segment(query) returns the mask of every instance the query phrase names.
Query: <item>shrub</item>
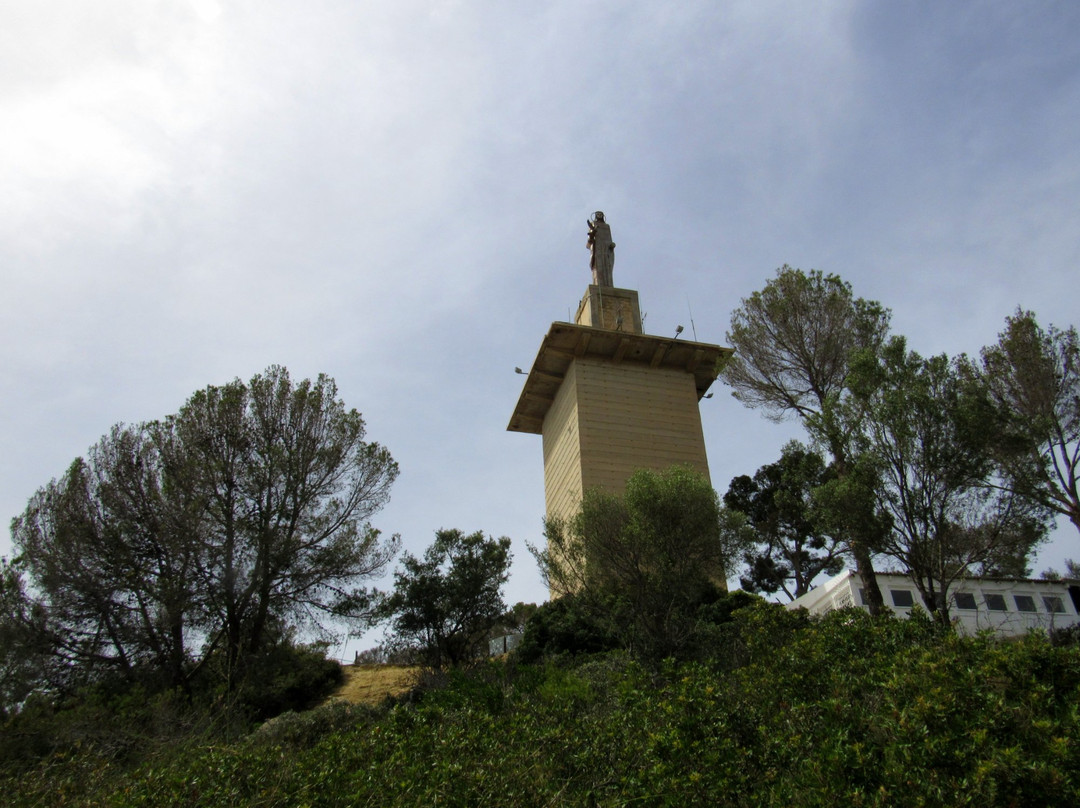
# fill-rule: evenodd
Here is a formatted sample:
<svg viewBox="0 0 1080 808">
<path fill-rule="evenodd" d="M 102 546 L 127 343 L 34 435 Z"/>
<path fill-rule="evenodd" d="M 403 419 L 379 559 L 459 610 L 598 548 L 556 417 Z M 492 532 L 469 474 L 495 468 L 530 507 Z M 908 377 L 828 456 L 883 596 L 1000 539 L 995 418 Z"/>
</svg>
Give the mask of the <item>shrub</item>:
<svg viewBox="0 0 1080 808">
<path fill-rule="evenodd" d="M 603 612 L 574 595 L 565 595 L 541 605 L 526 623 L 521 642 L 513 654 L 523 663 L 535 663 L 544 657 L 563 654 L 589 654 L 620 648 L 620 642 L 612 626 L 598 616 Z"/>
<path fill-rule="evenodd" d="M 285 712 L 265 722 L 250 736 L 249 743 L 255 746 L 273 746 L 299 750 L 311 747 L 330 734 L 350 729 L 371 721 L 378 713 L 370 707 L 350 704 L 342 701 L 331 701 L 304 712 Z"/>
<path fill-rule="evenodd" d="M 234 703 L 254 722 L 264 721 L 287 711 L 300 711 L 309 709 L 329 695 L 343 680 L 344 675 L 339 663 L 326 657 L 324 645 L 295 645 L 284 639 L 248 661 L 247 673 Z"/>
<path fill-rule="evenodd" d="M 651 668 L 622 652 L 558 656 L 537 667 L 499 660 L 433 675 L 420 698 L 375 711 L 330 704 L 306 714 L 287 714 L 242 743 L 189 744 L 136 768 L 71 756 L 54 759 L 31 774 L 0 780 L 0 792 L 11 805 L 343 805 L 721 805 L 742 806 L 1071 805 L 1080 800 L 1080 722 L 1080 647 L 1056 647 L 1038 633 L 1012 642 L 946 633 L 927 619 L 877 619 L 857 610 L 835 612 L 818 620 L 758 601 L 722 614 L 716 627 L 741 647 L 741 663 L 667 661 Z"/>
</svg>

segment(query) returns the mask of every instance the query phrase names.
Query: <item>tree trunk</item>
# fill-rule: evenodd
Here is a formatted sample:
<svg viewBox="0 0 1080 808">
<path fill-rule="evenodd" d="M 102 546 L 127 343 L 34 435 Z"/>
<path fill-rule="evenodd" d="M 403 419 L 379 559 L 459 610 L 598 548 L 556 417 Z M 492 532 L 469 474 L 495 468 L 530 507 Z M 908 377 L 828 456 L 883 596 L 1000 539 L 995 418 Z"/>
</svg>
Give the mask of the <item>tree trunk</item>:
<svg viewBox="0 0 1080 808">
<path fill-rule="evenodd" d="M 868 544 L 863 541 L 863 536 L 848 536 L 848 541 L 865 594 L 866 603 L 872 616 L 879 616 L 887 612 L 872 564 L 872 556 Z M 844 478 L 849 472 L 847 456 L 843 442 L 835 434 L 831 436 L 830 446 L 838 478 Z"/>
<path fill-rule="evenodd" d="M 865 594 L 866 604 L 869 608 L 871 615 L 877 616 L 885 613 L 886 609 L 881 591 L 878 585 L 872 565 L 871 554 L 860 540 L 851 540 L 850 545 L 856 564 L 857 571 L 861 580 Z"/>
</svg>

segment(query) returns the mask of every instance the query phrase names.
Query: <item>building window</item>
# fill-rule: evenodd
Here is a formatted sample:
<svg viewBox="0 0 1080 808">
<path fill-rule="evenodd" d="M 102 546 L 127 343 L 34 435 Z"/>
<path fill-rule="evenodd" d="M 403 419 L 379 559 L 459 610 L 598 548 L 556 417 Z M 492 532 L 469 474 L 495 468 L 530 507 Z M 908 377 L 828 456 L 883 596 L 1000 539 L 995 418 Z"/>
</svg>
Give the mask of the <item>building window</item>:
<svg viewBox="0 0 1080 808">
<path fill-rule="evenodd" d="M 986 594 L 984 597 L 987 608 L 993 611 L 1007 611 L 1006 601 L 1003 595 L 999 594 Z"/>
<path fill-rule="evenodd" d="M 977 605 L 974 594 L 966 592 L 959 592 L 955 594 L 955 605 L 957 609 L 972 610 L 977 610 Z"/>
<path fill-rule="evenodd" d="M 1043 596 L 1043 602 L 1045 607 L 1048 612 L 1055 614 L 1061 614 L 1065 613 L 1064 605 L 1061 597 L 1055 596 Z"/>
<path fill-rule="evenodd" d="M 913 606 L 913 595 L 911 591 L 907 590 L 898 590 L 892 589 L 890 591 L 894 606 L 900 608 L 909 608 Z"/>
<path fill-rule="evenodd" d="M 870 605 L 864 588 L 859 588 L 859 600 L 861 606 L 868 606 Z"/>
<path fill-rule="evenodd" d="M 1014 600 L 1018 611 L 1023 612 L 1037 612 L 1034 597 L 1028 595 L 1014 595 Z"/>
</svg>

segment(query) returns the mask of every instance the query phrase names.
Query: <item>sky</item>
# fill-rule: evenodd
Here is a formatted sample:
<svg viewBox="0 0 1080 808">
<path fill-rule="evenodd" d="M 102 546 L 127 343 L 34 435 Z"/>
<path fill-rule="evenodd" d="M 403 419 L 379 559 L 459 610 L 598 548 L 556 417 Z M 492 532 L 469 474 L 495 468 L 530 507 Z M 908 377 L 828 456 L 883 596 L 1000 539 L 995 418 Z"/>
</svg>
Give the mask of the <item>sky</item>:
<svg viewBox="0 0 1080 808">
<path fill-rule="evenodd" d="M 547 596 L 525 544 L 542 542 L 543 476 L 540 437 L 505 431 L 527 369 L 552 321 L 570 319 L 589 282 L 586 218 L 604 210 L 616 243 L 615 284 L 639 291 L 646 332 L 723 343 L 733 309 L 785 264 L 837 274 L 893 311 L 893 328 L 922 354 L 978 354 L 1018 305 L 1057 326 L 1080 325 L 1076 302 L 1080 243 L 1080 3 L 856 2 L 553 0 L 541 3 L 393 0 L 100 0 L 0 1 L 0 511 L 7 519 L 113 426 L 173 414 L 195 390 L 285 365 L 295 379 L 329 373 L 346 404 L 363 412 L 370 439 L 388 447 L 402 468 L 390 502 L 372 523 L 419 555 L 443 527 L 511 536 L 515 560 L 506 600 L 540 602 Z M 743 408 L 719 381 L 701 409 L 712 480 L 722 494 L 732 478 L 774 461 L 800 430 Z M 1065 525 L 1036 559 L 1034 572 L 1080 556 L 1077 533 Z M 11 554 L 10 536 L 0 533 L 0 554 Z"/>
</svg>

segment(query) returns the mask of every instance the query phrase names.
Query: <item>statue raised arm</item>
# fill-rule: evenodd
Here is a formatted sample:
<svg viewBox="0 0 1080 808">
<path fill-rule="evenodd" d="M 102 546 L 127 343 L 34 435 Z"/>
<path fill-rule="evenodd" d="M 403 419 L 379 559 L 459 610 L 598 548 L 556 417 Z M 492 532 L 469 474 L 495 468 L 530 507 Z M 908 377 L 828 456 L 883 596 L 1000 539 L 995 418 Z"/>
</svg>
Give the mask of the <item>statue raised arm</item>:
<svg viewBox="0 0 1080 808">
<path fill-rule="evenodd" d="M 613 273 L 615 244 L 612 240 L 610 227 L 606 222 L 602 211 L 596 211 L 592 220 L 587 220 L 588 228 L 587 246 L 591 252 L 590 267 L 592 271 L 592 283 L 604 287 L 613 287 Z"/>
</svg>

